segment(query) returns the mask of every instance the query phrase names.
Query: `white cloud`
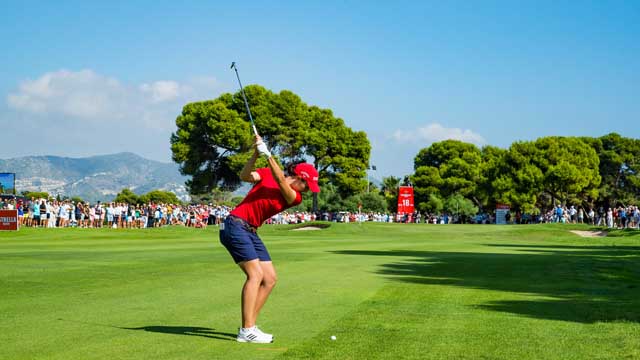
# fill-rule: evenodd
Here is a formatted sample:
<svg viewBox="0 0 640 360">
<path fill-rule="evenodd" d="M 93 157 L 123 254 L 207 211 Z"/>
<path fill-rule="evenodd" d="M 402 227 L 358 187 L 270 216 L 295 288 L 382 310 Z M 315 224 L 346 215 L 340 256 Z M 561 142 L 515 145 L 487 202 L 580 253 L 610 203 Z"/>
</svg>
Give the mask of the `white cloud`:
<svg viewBox="0 0 640 360">
<path fill-rule="evenodd" d="M 20 123 L 20 127 L 10 126 L 9 138 L 13 135 L 16 139 L 24 138 L 26 133 L 21 129 L 32 129 L 28 137 L 39 144 L 43 154 L 73 155 L 82 156 L 88 154 L 130 151 L 156 159 L 168 159 L 170 133 L 176 129 L 175 120 L 184 105 L 190 102 L 216 98 L 223 90 L 218 81 L 210 77 L 191 78 L 182 81 L 162 80 L 133 84 L 86 69 L 78 71 L 61 70 L 45 73 L 35 79 L 28 79 L 19 83 L 16 88 L 6 96 L 7 112 L 0 111 L 0 123 Z M 19 147 L 17 140 L 15 146 Z"/>
<path fill-rule="evenodd" d="M 26 80 L 21 83 L 17 93 L 9 94 L 7 100 L 9 106 L 17 110 L 40 114 L 51 113 L 60 113 L 81 118 L 93 118 L 105 115 L 111 110 L 118 108 L 118 98 L 122 98 L 126 89 L 115 79 L 99 75 L 91 70 L 83 70 L 76 72 L 65 70 L 47 73 L 35 80 Z"/>
<path fill-rule="evenodd" d="M 428 143 L 428 144 L 449 139 L 454 140 L 458 140 L 478 145 L 482 145 L 486 144 L 486 140 L 480 135 L 469 129 L 451 128 L 447 128 L 438 123 L 432 123 L 414 130 L 397 130 L 393 133 L 392 138 L 399 143 Z"/>
<path fill-rule="evenodd" d="M 188 83 L 183 84 L 172 80 L 161 80 L 142 84 L 137 86 L 124 84 L 114 78 L 101 75 L 88 69 L 75 72 L 66 70 L 61 70 L 47 73 L 36 79 L 21 82 L 16 92 L 9 94 L 7 100 L 8 107 L 22 112 L 51 115 L 57 114 L 85 120 L 110 120 L 119 119 L 124 122 L 136 121 L 163 112 L 171 112 L 173 118 L 186 102 L 197 100 L 199 95 L 210 94 L 218 87 L 217 81 L 207 78 L 190 79 Z M 203 98 L 212 98 L 210 95 Z"/>
<path fill-rule="evenodd" d="M 139 87 L 143 93 L 151 94 L 151 100 L 155 103 L 173 100 L 177 98 L 182 94 L 188 92 L 189 88 L 185 86 L 182 86 L 178 83 L 174 81 L 157 81 L 150 84 L 143 84 Z"/>
</svg>

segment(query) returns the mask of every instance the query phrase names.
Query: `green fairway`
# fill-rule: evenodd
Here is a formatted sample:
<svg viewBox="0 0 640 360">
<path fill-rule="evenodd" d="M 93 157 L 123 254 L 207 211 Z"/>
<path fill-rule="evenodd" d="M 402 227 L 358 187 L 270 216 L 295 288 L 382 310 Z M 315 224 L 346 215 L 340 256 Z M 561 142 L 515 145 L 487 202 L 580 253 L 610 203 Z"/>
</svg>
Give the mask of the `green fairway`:
<svg viewBox="0 0 640 360">
<path fill-rule="evenodd" d="M 572 228 L 588 230 L 579 226 L 546 225 L 516 226 L 353 223 L 333 225 L 320 231 L 291 231 L 291 226 L 264 226 L 260 232 L 272 255 L 280 279 L 257 324 L 276 337 L 274 344 L 240 344 L 234 340 L 240 321 L 240 292 L 244 277 L 220 243 L 215 226 L 204 230 L 173 227 L 142 230 L 80 229 L 23 229 L 16 233 L 0 233 L 0 359 L 443 359 L 640 359 L 640 236 L 633 232 L 618 232 L 604 238 L 582 238 L 567 231 Z"/>
</svg>

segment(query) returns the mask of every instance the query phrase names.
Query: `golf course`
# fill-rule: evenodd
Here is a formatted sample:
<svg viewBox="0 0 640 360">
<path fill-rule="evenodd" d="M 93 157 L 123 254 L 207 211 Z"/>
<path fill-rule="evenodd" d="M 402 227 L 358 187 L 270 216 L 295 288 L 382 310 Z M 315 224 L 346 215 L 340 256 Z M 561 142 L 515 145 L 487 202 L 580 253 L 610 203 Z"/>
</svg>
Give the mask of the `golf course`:
<svg viewBox="0 0 640 360">
<path fill-rule="evenodd" d="M 615 230 L 603 237 L 580 237 L 569 230 L 595 230 L 585 225 L 448 225 L 357 223 L 323 223 L 329 227 L 314 231 L 294 231 L 299 225 L 262 226 L 259 233 L 269 248 L 279 279 L 257 322 L 259 326 L 276 337 L 273 344 L 244 344 L 234 341 L 240 324 L 240 291 L 245 277 L 218 240 L 218 228 L 197 229 L 180 227 L 124 230 L 96 229 L 22 229 L 18 232 L 0 233 L 0 359 L 459 359 L 640 359 L 640 232 Z"/>
</svg>

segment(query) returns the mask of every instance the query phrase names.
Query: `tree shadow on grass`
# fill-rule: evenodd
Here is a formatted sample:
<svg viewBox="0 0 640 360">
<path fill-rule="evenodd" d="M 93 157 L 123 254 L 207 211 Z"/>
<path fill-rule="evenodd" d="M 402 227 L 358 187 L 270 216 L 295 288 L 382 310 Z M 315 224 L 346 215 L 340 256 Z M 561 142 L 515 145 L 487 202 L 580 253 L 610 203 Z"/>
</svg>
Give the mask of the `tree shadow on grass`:
<svg viewBox="0 0 640 360">
<path fill-rule="evenodd" d="M 181 326 L 159 326 L 130 327 L 117 327 L 121 329 L 144 331 L 150 332 L 170 334 L 180 335 L 197 336 L 222 340 L 233 340 L 235 341 L 237 334 L 214 331 L 215 329 L 203 327 Z"/>
<path fill-rule="evenodd" d="M 480 309 L 512 313 L 536 318 L 588 323 L 607 321 L 619 321 L 640 322 L 640 246 L 575 246 L 487 244 L 492 247 L 514 250 L 522 253 L 493 253 L 414 251 L 401 250 L 385 251 L 371 251 L 349 250 L 333 252 L 338 254 L 351 255 L 401 257 L 402 261 L 383 264 L 378 273 L 403 282 L 430 285 L 446 285 L 515 293 L 538 298 L 531 300 L 497 300 L 478 305 Z"/>
<path fill-rule="evenodd" d="M 98 323 L 67 319 L 59 318 L 57 319 L 60 321 L 75 323 L 79 324 L 96 326 L 113 328 L 125 330 L 133 330 L 160 333 L 180 335 L 198 336 L 223 340 L 235 340 L 237 335 L 231 333 L 219 332 L 212 328 L 187 326 L 160 326 L 160 325 L 136 327 L 124 327 Z"/>
</svg>

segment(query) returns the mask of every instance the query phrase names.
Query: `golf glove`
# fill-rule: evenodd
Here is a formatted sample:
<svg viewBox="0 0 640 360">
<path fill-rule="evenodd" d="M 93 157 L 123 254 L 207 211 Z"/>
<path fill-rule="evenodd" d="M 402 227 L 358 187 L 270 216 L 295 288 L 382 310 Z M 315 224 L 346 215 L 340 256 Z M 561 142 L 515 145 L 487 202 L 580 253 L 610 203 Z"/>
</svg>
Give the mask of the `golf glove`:
<svg viewBox="0 0 640 360">
<path fill-rule="evenodd" d="M 264 142 L 260 140 L 256 144 L 257 149 L 259 153 L 263 155 L 267 158 L 271 157 L 272 155 L 268 148 Z"/>
</svg>

